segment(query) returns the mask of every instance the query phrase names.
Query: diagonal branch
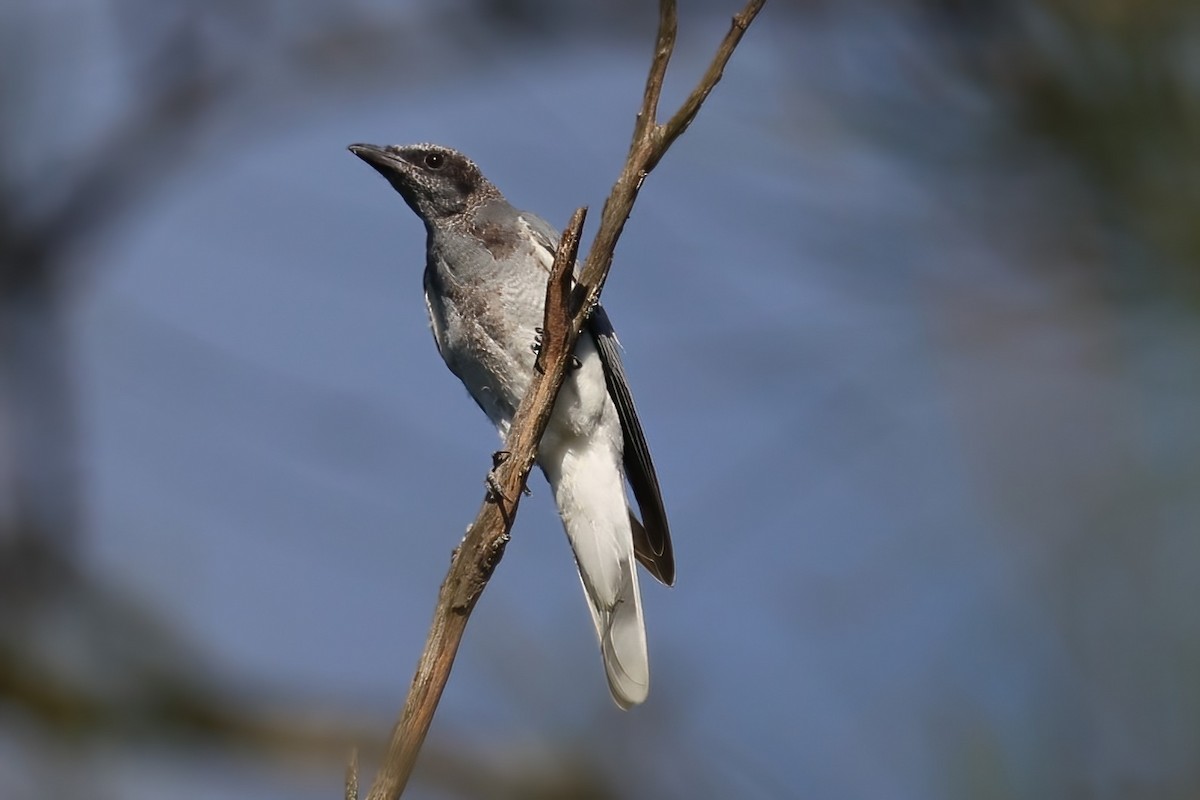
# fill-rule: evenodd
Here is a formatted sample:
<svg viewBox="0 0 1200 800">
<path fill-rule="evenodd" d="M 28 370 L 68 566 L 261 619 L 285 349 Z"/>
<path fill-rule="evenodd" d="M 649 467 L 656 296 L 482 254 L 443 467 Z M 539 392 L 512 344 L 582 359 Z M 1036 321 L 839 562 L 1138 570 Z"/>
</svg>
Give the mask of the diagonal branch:
<svg viewBox="0 0 1200 800">
<path fill-rule="evenodd" d="M 741 12 L 733 17 L 730 28 L 701 81 L 678 110 L 665 125 L 661 126 L 663 139 L 658 157 L 682 134 L 695 118 L 701 106 L 713 89 L 723 76 L 724 69 L 745 32 L 764 4 L 766 0 L 752 0 Z M 657 157 L 648 168 L 652 168 L 657 162 Z"/>
<path fill-rule="evenodd" d="M 644 139 L 647 131 L 655 125 L 658 108 L 666 72 L 675 45 L 677 30 L 677 11 L 675 2 L 661 2 L 660 7 L 660 15 L 655 49 L 648 75 L 641 108 L 636 118 L 631 148 Z"/>
<path fill-rule="evenodd" d="M 358 784 L 358 756 L 357 749 L 352 749 L 348 761 L 345 773 L 345 785 L 344 800 L 358 800 L 359 795 Z"/>
<path fill-rule="evenodd" d="M 568 324 L 571 267 L 575 263 L 585 210 L 577 209 L 562 237 L 549 278 L 540 360 L 544 370 L 536 375 L 515 416 L 502 454 L 507 455 L 488 476 L 489 490 L 474 522 L 453 554 L 449 571 L 440 589 L 434 620 L 403 710 L 390 738 L 385 761 L 369 792 L 368 800 L 397 799 L 406 785 L 444 689 L 468 619 L 493 570 L 503 554 L 526 481 L 535 459 L 537 445 L 548 423 L 555 396 L 564 381 L 566 362 L 577 334 Z"/>
<path fill-rule="evenodd" d="M 676 5 L 675 0 L 660 0 L 660 21 L 655 51 L 628 158 L 603 208 L 600 225 L 573 294 L 571 278 L 586 209 L 577 210 L 564 230 L 548 282 L 542 343 L 535 377 L 515 416 L 503 450 L 497 456 L 497 465 L 488 477 L 488 495 L 455 554 L 440 590 L 433 622 L 404 707 L 392 733 L 385 760 L 369 791 L 368 800 L 396 800 L 405 788 L 445 686 L 470 615 L 504 551 L 526 481 L 536 459 L 537 446 L 548 423 L 558 391 L 564 382 L 567 361 L 591 310 L 596 305 L 619 238 L 645 177 L 696 115 L 698 109 L 721 76 L 725 63 L 766 0 L 751 0 L 735 20 L 706 75 L 666 126 L 656 122 L 657 106 L 676 34 Z M 358 782 L 354 764 L 347 769 L 346 798 L 358 799 L 350 784 Z"/>
<path fill-rule="evenodd" d="M 602 209 L 601 222 L 579 281 L 586 288 L 587 296 L 584 307 L 588 312 L 598 301 L 600 292 L 611 265 L 616 245 L 646 176 L 657 164 L 670 146 L 694 118 L 704 100 L 722 76 L 724 67 L 743 34 L 764 5 L 765 0 L 749 0 L 745 8 L 736 16 L 709 69 L 682 106 L 666 125 L 659 124 L 656 119 L 639 120 L 636 126 L 642 133 L 632 144 L 625 165 Z M 664 29 L 673 28 L 675 18 L 675 0 L 660 0 L 660 44 L 666 37 L 673 42 L 673 33 L 664 33 Z M 665 66 L 666 61 L 657 51 L 645 92 L 656 98 L 660 95 L 665 72 L 655 72 L 660 62 Z M 642 108 L 650 106 L 647 100 Z"/>
</svg>

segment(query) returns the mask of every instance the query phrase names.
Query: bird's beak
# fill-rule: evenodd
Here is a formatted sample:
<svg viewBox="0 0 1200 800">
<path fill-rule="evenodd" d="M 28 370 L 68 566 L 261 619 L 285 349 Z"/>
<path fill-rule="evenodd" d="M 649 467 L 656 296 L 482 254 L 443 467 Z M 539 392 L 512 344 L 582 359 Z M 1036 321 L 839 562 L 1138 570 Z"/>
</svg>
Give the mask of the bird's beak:
<svg viewBox="0 0 1200 800">
<path fill-rule="evenodd" d="M 391 180 L 404 173 L 407 163 L 389 152 L 387 148 L 371 144 L 360 143 L 350 145 L 347 149 L 370 165 L 385 177 Z"/>
</svg>

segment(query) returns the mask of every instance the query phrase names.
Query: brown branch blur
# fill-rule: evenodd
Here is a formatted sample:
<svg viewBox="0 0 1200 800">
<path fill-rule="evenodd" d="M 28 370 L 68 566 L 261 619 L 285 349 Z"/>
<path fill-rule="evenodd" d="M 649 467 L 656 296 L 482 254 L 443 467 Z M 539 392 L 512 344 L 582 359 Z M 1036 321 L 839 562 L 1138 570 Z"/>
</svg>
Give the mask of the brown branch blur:
<svg viewBox="0 0 1200 800">
<path fill-rule="evenodd" d="M 499 462 L 488 478 L 488 493 L 476 518 L 453 555 L 451 565 L 441 587 L 431 628 L 403 709 L 391 735 L 386 758 L 371 787 L 367 800 L 393 800 L 403 794 L 445 686 L 468 620 L 508 542 L 519 501 L 536 458 L 537 446 L 547 425 L 576 340 L 599 296 L 613 259 L 615 247 L 646 176 L 695 117 L 701 105 L 721 77 L 727 61 L 766 0 L 751 0 L 734 20 L 704 77 L 667 124 L 657 123 L 657 108 L 667 67 L 675 42 L 677 23 L 676 2 L 662 0 L 655 51 L 627 160 L 603 208 L 600 225 L 572 297 L 570 281 L 586 209 L 577 210 L 563 233 L 548 283 L 542 345 L 535 377 L 515 416 Z M 353 763 L 348 771 L 346 797 L 356 797 L 350 786 L 358 780 Z"/>
</svg>

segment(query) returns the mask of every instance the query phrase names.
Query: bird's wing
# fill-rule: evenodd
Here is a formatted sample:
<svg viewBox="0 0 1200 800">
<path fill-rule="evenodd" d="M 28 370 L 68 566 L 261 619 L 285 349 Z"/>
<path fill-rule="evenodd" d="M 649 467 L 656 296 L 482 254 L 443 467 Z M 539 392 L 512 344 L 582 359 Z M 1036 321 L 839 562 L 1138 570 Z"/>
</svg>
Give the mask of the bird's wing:
<svg viewBox="0 0 1200 800">
<path fill-rule="evenodd" d="M 560 234 L 550 223 L 538 216 L 529 212 L 521 211 L 517 217 L 518 226 L 524 226 L 534 241 L 542 250 L 540 261 L 546 270 L 550 271 L 560 239 Z M 578 273 L 578 263 L 575 269 Z"/>
<path fill-rule="evenodd" d="M 617 410 L 624 437 L 623 460 L 626 476 L 642 516 L 641 522 L 630 512 L 636 557 L 654 577 L 668 586 L 674 584 L 675 570 L 672 544 L 660 488 L 647 443 L 638 417 L 620 355 L 616 334 L 603 307 L 598 304 L 589 318 L 584 332 L 592 336 L 601 359 L 609 395 Z M 537 243 L 549 252 L 548 270 L 559 241 L 559 233 L 546 221 L 531 213 L 521 212 L 519 216 Z"/>
<path fill-rule="evenodd" d="M 442 350 L 442 342 L 444 334 L 440 322 L 442 312 L 434 307 L 436 295 L 434 283 L 437 275 L 431 267 L 427 266 L 423 275 L 423 294 L 432 334 L 438 351 L 445 361 L 446 354 Z"/>
<path fill-rule="evenodd" d="M 624 437 L 623 461 L 627 478 L 642 515 L 641 524 L 631 515 L 636 556 L 654 577 L 668 586 L 673 585 L 675 577 L 674 557 L 667 518 L 655 469 L 637 413 L 619 352 L 619 343 L 603 306 L 597 305 L 588 321 L 586 331 L 592 335 L 601 359 L 609 395 L 617 410 Z"/>
</svg>

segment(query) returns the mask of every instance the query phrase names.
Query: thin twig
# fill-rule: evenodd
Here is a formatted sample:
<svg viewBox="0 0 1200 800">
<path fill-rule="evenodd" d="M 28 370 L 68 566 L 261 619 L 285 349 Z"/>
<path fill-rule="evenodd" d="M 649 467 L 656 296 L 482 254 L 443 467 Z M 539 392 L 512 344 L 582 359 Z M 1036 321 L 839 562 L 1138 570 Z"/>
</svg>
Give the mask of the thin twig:
<svg viewBox="0 0 1200 800">
<path fill-rule="evenodd" d="M 646 138 L 646 132 L 656 124 L 658 108 L 666 72 L 675 45 L 677 30 L 677 11 L 675 2 L 661 2 L 659 23 L 654 54 L 648 74 L 641 109 L 636 117 L 631 146 L 631 150 Z"/>
<path fill-rule="evenodd" d="M 702 80 L 667 123 L 661 127 L 663 137 L 659 158 L 673 142 L 682 134 L 695 118 L 701 106 L 713 89 L 723 76 L 724 69 L 746 30 L 763 6 L 766 0 L 752 0 L 744 10 L 733 17 L 730 29 L 721 44 Z M 647 168 L 652 168 L 657 162 L 657 157 Z"/>
<path fill-rule="evenodd" d="M 358 779 L 358 753 L 356 748 L 351 750 L 346 768 L 345 777 L 345 787 L 344 800 L 359 800 Z"/>
<path fill-rule="evenodd" d="M 538 444 L 547 425 L 576 340 L 598 298 L 612 262 L 615 246 L 646 176 L 694 116 L 717 81 L 732 52 L 766 0 L 752 0 L 736 18 L 706 75 L 666 127 L 656 122 L 657 106 L 676 35 L 676 4 L 671 0 L 661 0 L 656 47 L 628 158 L 605 204 L 596 236 L 572 296 L 572 273 L 586 209 L 576 211 L 563 233 L 548 282 L 541 348 L 533 380 L 514 417 L 503 450 L 510 455 L 489 473 L 489 492 L 476 518 L 452 558 L 450 568 L 441 587 L 431 629 L 400 718 L 394 726 L 384 762 L 368 794 L 368 800 L 396 800 L 404 790 L 442 694 L 469 617 L 504 550 L 525 484 L 536 458 Z"/>
<path fill-rule="evenodd" d="M 632 143 L 626 162 L 602 210 L 600 226 L 578 281 L 588 289 L 585 309 L 589 312 L 596 303 L 611 265 L 616 246 L 645 178 L 695 116 L 703 102 L 722 75 L 724 67 L 747 27 L 752 23 L 766 0 L 749 0 L 747 6 L 736 16 L 708 71 L 667 125 L 661 125 L 652 119 L 645 125 L 641 137 Z M 673 41 L 675 21 L 674 0 L 661 0 L 658 42 Z M 651 74 L 653 79 L 647 83 L 646 93 L 660 96 L 665 73 L 653 72 L 659 61 L 657 50 Z"/>
</svg>

